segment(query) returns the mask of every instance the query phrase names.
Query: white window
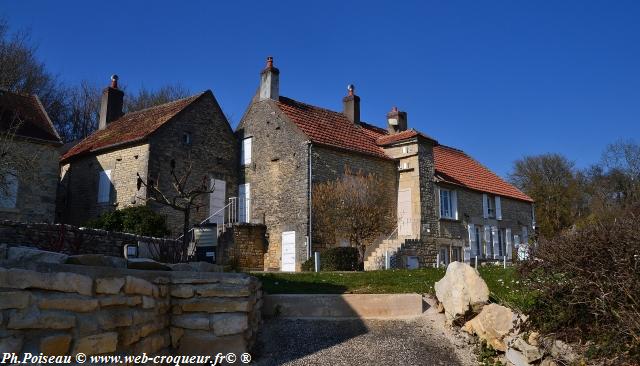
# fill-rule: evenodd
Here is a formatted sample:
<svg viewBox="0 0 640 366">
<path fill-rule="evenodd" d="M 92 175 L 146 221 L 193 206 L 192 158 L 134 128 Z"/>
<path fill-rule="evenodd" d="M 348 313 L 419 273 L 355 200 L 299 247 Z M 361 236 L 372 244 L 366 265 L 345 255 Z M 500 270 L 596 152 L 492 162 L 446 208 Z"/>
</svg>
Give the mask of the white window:
<svg viewBox="0 0 640 366">
<path fill-rule="evenodd" d="M 399 166 L 399 169 L 402 170 L 409 169 L 410 167 L 409 162 L 401 162 Z"/>
<path fill-rule="evenodd" d="M 99 172 L 99 179 L 98 192 L 97 203 L 106 203 L 110 202 L 110 196 L 112 184 L 111 179 L 111 170 L 106 170 Z"/>
<path fill-rule="evenodd" d="M 18 179 L 14 171 L 11 171 L 6 174 L 0 178 L 0 208 L 16 208 L 17 204 L 18 188 Z"/>
<path fill-rule="evenodd" d="M 440 189 L 440 217 L 442 218 L 457 219 L 457 192 L 452 190 L 444 189 Z"/>
<path fill-rule="evenodd" d="M 411 150 L 409 146 L 403 146 L 402 148 L 402 152 L 403 154 L 407 154 L 411 152 Z"/>
<path fill-rule="evenodd" d="M 495 197 L 487 194 L 483 194 L 483 204 L 484 218 L 495 218 L 496 213 L 495 204 Z"/>
<path fill-rule="evenodd" d="M 238 215 L 239 215 L 238 220 L 241 222 L 250 222 L 250 207 L 251 209 L 250 200 L 251 202 L 250 195 L 250 184 L 246 183 L 239 186 L 239 190 Z"/>
<path fill-rule="evenodd" d="M 250 137 L 251 138 L 246 138 L 242 141 L 241 150 L 241 165 L 247 165 L 251 163 L 252 157 L 252 138 Z"/>
</svg>

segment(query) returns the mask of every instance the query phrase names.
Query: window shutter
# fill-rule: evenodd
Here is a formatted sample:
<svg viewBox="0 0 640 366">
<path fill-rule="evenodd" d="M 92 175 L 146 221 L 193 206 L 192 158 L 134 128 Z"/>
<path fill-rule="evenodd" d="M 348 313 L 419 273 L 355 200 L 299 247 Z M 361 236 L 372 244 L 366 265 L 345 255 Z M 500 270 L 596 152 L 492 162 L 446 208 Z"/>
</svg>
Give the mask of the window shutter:
<svg viewBox="0 0 640 366">
<path fill-rule="evenodd" d="M 451 196 L 450 201 L 451 199 L 451 210 L 452 210 L 451 214 L 453 218 L 457 220 L 458 218 L 457 198 L 457 191 L 453 191 L 453 189 L 450 194 Z"/>
<path fill-rule="evenodd" d="M 477 245 L 475 241 L 475 225 L 473 224 L 469 224 L 468 226 L 469 244 L 472 258 L 479 254 L 477 252 L 476 254 L 476 249 Z"/>
<path fill-rule="evenodd" d="M 498 220 L 502 220 L 501 204 L 501 200 L 500 196 L 495 196 L 495 200 L 496 218 Z"/>
<path fill-rule="evenodd" d="M 98 199 L 98 203 L 107 203 L 110 201 L 111 185 L 111 170 L 104 170 L 99 173 Z"/>
<path fill-rule="evenodd" d="M 483 202 L 483 216 L 485 219 L 489 217 L 488 208 L 488 198 L 487 194 L 483 194 L 482 198 Z"/>
<path fill-rule="evenodd" d="M 508 260 L 512 260 L 512 235 L 511 228 L 507 228 L 506 230 L 505 228 L 506 255 Z"/>
<path fill-rule="evenodd" d="M 436 197 L 436 198 L 438 201 L 438 206 L 437 204 L 438 210 L 438 217 L 441 218 L 442 218 L 442 211 L 443 213 L 442 206 L 442 201 L 441 192 L 439 187 L 436 187 L 436 193 L 435 191 Z"/>
<path fill-rule="evenodd" d="M 528 245 L 528 228 L 525 226 L 523 226 L 522 229 L 522 244 L 527 245 Z"/>
<path fill-rule="evenodd" d="M 252 138 L 247 138 L 243 140 L 242 147 L 242 154 L 241 161 L 242 165 L 247 165 L 251 163 L 252 157 Z"/>
<path fill-rule="evenodd" d="M 494 259 L 498 257 L 499 251 L 499 245 L 498 228 L 495 226 L 491 227 L 491 228 L 493 236 L 493 257 Z"/>
<path fill-rule="evenodd" d="M 0 189 L 0 207 L 5 208 L 14 208 L 17 206 L 18 186 L 18 179 L 13 170 L 12 169 L 0 182 L 4 185 Z"/>
<path fill-rule="evenodd" d="M 238 220 L 241 222 L 249 222 L 250 216 L 250 184 L 246 183 L 239 186 L 238 215 Z"/>
<path fill-rule="evenodd" d="M 484 237 L 485 245 L 484 250 L 485 248 L 485 253 L 484 258 L 488 257 L 491 251 L 490 250 L 491 243 L 490 242 L 491 238 L 491 234 L 490 232 L 491 228 L 489 226 L 485 226 L 484 229 Z"/>
</svg>

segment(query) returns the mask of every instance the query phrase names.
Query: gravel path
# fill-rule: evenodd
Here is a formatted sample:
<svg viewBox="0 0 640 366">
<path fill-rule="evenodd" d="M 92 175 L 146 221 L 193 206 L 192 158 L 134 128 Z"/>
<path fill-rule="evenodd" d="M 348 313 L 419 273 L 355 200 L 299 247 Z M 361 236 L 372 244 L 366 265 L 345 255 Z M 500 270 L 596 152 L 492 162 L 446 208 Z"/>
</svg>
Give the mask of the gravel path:
<svg viewBox="0 0 640 366">
<path fill-rule="evenodd" d="M 273 365 L 457 365 L 468 366 L 476 364 L 472 351 L 473 347 L 465 338 L 461 338 L 444 326 L 444 317 L 430 309 L 420 317 L 409 320 L 301 320 L 276 319 L 266 320 L 259 335 L 257 347 L 254 357 L 254 364 L 262 366 Z"/>
</svg>

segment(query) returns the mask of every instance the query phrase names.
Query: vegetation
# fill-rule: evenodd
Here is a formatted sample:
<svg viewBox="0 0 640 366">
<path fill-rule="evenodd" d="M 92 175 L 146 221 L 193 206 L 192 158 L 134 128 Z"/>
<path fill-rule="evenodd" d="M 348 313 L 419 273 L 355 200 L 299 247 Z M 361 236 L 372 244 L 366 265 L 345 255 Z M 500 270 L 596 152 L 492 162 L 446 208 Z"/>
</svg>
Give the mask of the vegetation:
<svg viewBox="0 0 640 366">
<path fill-rule="evenodd" d="M 134 206 L 106 213 L 96 219 L 90 220 L 87 224 L 88 227 L 112 231 L 123 232 L 146 236 L 157 237 L 163 237 L 169 233 L 165 217 L 156 213 L 147 206 Z"/>
<path fill-rule="evenodd" d="M 359 255 L 357 249 L 352 247 L 338 247 L 332 248 L 326 250 L 320 254 L 321 271 L 354 271 L 359 269 Z M 314 258 L 310 258 L 302 264 L 303 271 L 314 271 Z"/>
<path fill-rule="evenodd" d="M 383 235 L 388 234 L 396 228 L 396 207 L 393 195 L 388 194 L 389 190 L 388 184 L 379 177 L 372 174 L 367 175 L 361 172 L 353 173 L 349 168 L 345 167 L 344 175 L 339 179 L 314 185 L 312 202 L 313 210 L 314 241 L 325 243 L 329 246 L 335 245 L 339 240 L 346 240 L 358 250 L 359 262 L 363 264 L 366 248 Z"/>
</svg>

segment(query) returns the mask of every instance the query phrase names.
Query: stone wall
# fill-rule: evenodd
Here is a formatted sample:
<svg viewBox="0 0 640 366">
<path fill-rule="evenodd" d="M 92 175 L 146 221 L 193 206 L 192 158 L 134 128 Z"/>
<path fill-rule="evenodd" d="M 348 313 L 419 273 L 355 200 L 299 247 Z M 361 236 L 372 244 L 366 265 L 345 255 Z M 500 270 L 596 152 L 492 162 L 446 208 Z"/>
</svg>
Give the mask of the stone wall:
<svg viewBox="0 0 640 366">
<path fill-rule="evenodd" d="M 260 271 L 264 269 L 264 257 L 267 249 L 266 240 L 266 226 L 261 224 L 237 223 L 227 230 L 220 238 L 218 244 L 218 264 L 227 265 L 231 265 L 243 270 L 258 270 Z"/>
<path fill-rule="evenodd" d="M 0 260 L 0 348 L 3 352 L 30 353 L 50 355 L 74 355 L 79 352 L 87 354 L 118 354 L 139 355 L 144 352 L 150 354 L 210 355 L 219 352 L 248 352 L 253 346 L 260 321 L 260 310 L 262 305 L 260 283 L 257 279 L 243 274 L 161 271 L 140 271 L 123 269 L 39 263 L 20 268 L 10 268 Z"/>
<path fill-rule="evenodd" d="M 12 208 L 6 208 L 0 207 L 0 220 L 12 220 L 36 222 L 54 222 L 56 205 L 56 194 L 58 182 L 58 164 L 59 154 L 56 146 L 16 138 L 8 148 L 15 151 L 21 155 L 34 158 L 34 164 L 28 172 L 18 173 L 18 189 L 16 207 Z"/>
<path fill-rule="evenodd" d="M 435 266 L 437 259 L 437 243 L 435 237 L 426 238 L 424 239 L 416 240 L 406 239 L 400 249 L 392 258 L 392 262 L 391 264 L 392 268 L 406 268 L 406 257 L 410 256 L 414 256 L 418 257 L 419 267 L 422 268 L 426 268 Z"/>
<path fill-rule="evenodd" d="M 71 254 L 101 254 L 122 257 L 124 244 L 135 244 L 139 242 L 152 243 L 159 246 L 176 246 L 176 241 L 172 239 L 165 239 L 146 237 L 133 234 L 114 232 L 110 232 L 103 230 L 91 229 L 61 224 L 25 223 L 10 221 L 0 221 L 0 244 L 12 244 L 35 247 L 40 249 Z"/>
</svg>

